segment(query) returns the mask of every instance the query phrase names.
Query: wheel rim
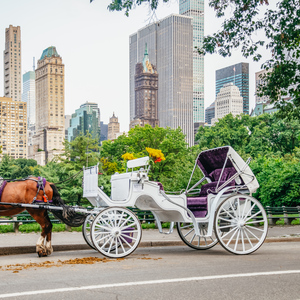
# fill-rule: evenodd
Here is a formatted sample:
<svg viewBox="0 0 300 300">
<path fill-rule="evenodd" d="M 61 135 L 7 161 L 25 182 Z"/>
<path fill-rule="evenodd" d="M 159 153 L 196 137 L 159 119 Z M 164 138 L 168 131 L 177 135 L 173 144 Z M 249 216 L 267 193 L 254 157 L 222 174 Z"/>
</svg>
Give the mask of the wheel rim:
<svg viewBox="0 0 300 300">
<path fill-rule="evenodd" d="M 216 212 L 215 221 L 215 229 L 217 237 L 221 245 L 227 250 L 235 254 L 249 254 L 257 250 L 263 243 L 267 235 L 268 227 L 267 215 L 263 207 L 259 201 L 254 198 L 247 195 L 237 195 L 226 199 L 220 204 Z"/>
<path fill-rule="evenodd" d="M 86 242 L 92 249 L 96 250 L 92 242 L 91 238 L 91 234 L 90 232 L 92 224 L 95 218 L 95 215 L 91 214 L 87 216 L 84 223 L 82 227 L 82 231 L 84 239 Z"/>
<path fill-rule="evenodd" d="M 199 250 L 205 250 L 211 248 L 217 244 L 218 242 L 217 238 L 214 232 L 213 230 L 212 236 L 206 238 L 207 232 L 208 223 L 198 223 L 200 233 L 200 237 L 195 234 L 194 226 L 193 223 L 177 223 L 177 230 L 180 237 L 185 244 L 192 248 Z"/>
<path fill-rule="evenodd" d="M 141 227 L 138 219 L 130 210 L 123 208 L 107 208 L 98 214 L 92 225 L 91 232 L 91 239 L 95 248 L 101 253 L 107 257 L 116 258 L 124 257 L 132 253 L 137 247 L 141 238 Z"/>
</svg>

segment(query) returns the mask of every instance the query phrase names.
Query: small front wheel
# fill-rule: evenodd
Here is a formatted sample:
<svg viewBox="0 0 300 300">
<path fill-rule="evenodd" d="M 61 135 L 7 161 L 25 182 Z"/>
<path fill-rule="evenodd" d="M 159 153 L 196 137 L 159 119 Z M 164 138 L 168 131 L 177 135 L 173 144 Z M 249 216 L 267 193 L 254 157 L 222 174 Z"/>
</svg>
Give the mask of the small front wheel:
<svg viewBox="0 0 300 300">
<path fill-rule="evenodd" d="M 206 250 L 211 248 L 216 245 L 218 241 L 214 232 L 213 230 L 212 236 L 208 237 L 207 236 L 207 231 L 208 223 L 198 223 L 200 234 L 200 236 L 197 236 L 195 232 L 193 223 L 186 223 L 178 222 L 177 225 L 177 230 L 180 237 L 185 244 L 192 248 L 199 250 Z"/>
<path fill-rule="evenodd" d="M 220 244 L 227 250 L 235 254 L 249 254 L 257 250 L 263 243 L 267 235 L 268 227 L 268 222 L 266 213 L 260 202 L 254 198 L 247 195 L 240 194 L 231 196 L 221 202 L 215 213 L 215 231 Z"/>
<path fill-rule="evenodd" d="M 95 248 L 102 254 L 111 258 L 121 258 L 133 253 L 140 243 L 141 237 L 141 225 L 136 215 L 126 208 L 115 207 L 111 207 L 103 210 L 98 214 L 93 222 L 91 229 L 91 239 Z"/>
</svg>

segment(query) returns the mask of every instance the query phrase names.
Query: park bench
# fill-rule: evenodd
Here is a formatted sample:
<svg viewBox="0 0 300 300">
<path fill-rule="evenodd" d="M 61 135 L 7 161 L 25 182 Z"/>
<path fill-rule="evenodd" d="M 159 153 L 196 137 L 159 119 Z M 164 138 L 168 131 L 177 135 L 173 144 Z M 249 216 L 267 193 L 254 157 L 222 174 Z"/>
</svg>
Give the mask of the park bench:
<svg viewBox="0 0 300 300">
<path fill-rule="evenodd" d="M 281 219 L 284 219 L 284 224 L 286 225 L 290 225 L 293 220 L 295 220 L 299 219 L 300 222 L 300 206 L 294 207 L 288 207 L 284 206 L 278 207 L 272 207 L 268 206 L 265 208 L 269 220 L 269 224 L 272 225 L 276 225 L 276 222 Z"/>
</svg>

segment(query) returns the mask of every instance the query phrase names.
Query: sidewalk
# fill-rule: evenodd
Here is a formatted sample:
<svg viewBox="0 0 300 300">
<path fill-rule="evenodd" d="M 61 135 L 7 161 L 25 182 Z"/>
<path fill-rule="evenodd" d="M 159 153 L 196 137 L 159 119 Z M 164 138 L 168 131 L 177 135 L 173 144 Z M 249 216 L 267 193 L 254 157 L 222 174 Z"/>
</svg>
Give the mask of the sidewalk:
<svg viewBox="0 0 300 300">
<path fill-rule="evenodd" d="M 41 233 L 7 233 L 5 234 L 0 234 L 0 255 L 24 254 L 27 253 L 35 253 L 35 245 Z M 52 236 L 52 244 L 55 251 L 62 251 L 81 250 L 90 249 L 84 240 L 81 232 L 54 232 Z M 142 239 L 138 247 L 170 246 L 177 246 L 184 245 L 177 233 L 175 228 L 173 233 L 169 235 L 164 234 L 160 234 L 158 230 L 147 229 L 142 231 Z M 265 242 L 300 242 L 300 226 L 294 225 L 296 226 L 277 226 L 269 227 L 268 235 Z"/>
</svg>

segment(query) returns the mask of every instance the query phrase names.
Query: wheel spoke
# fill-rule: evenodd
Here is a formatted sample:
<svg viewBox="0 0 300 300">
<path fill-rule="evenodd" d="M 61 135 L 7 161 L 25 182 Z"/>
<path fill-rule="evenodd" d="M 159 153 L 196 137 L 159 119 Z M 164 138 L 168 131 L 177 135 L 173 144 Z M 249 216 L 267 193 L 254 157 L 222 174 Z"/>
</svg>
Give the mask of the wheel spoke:
<svg viewBox="0 0 300 300">
<path fill-rule="evenodd" d="M 254 230 L 261 231 L 259 232 L 264 232 L 264 230 L 253 226 L 245 225 L 245 226 Z"/>
<path fill-rule="evenodd" d="M 244 232 L 243 228 L 241 231 L 241 234 L 242 248 L 244 252 L 245 250 L 244 237 L 243 230 Z"/>
<path fill-rule="evenodd" d="M 125 238 L 121 235 L 120 237 L 123 241 L 124 242 L 131 248 L 133 247 L 125 240 L 127 239 L 123 239 Z"/>
<path fill-rule="evenodd" d="M 248 241 L 251 246 L 252 249 L 253 247 L 253 245 L 248 235 L 246 230 L 244 230 L 244 234 L 246 235 Z"/>
<path fill-rule="evenodd" d="M 234 250 L 235 252 L 238 244 L 240 232 L 240 231 L 238 228 L 237 235 L 237 236 L 235 244 Z"/>
<path fill-rule="evenodd" d="M 246 230 L 254 237 L 259 241 L 261 239 L 259 238 L 250 230 L 249 229 L 248 227 L 250 226 L 245 226 L 245 230 Z"/>
<path fill-rule="evenodd" d="M 224 220 L 223 221 L 232 223 L 236 221 L 228 219 L 227 219 L 220 217 L 219 218 L 220 220 Z"/>
<path fill-rule="evenodd" d="M 190 234 L 190 233 L 194 231 L 194 228 L 191 229 L 191 230 L 187 232 L 184 236 L 185 237 Z"/>
<path fill-rule="evenodd" d="M 226 245 L 227 246 L 228 246 L 235 235 L 237 233 L 238 229 L 237 227 L 235 231 L 236 232 L 233 232 L 232 236 L 231 236 Z M 223 238 L 224 238 L 224 237 L 223 236 Z"/>
<path fill-rule="evenodd" d="M 229 214 L 231 213 L 224 208 L 223 206 L 222 209 L 230 218 L 235 219 L 235 215 L 234 217 L 232 214 Z"/>
<path fill-rule="evenodd" d="M 120 237 L 118 237 L 118 241 L 121 246 L 121 247 L 123 251 L 123 253 L 125 253 L 125 249 L 122 242 L 121 241 Z"/>
<path fill-rule="evenodd" d="M 252 215 L 245 220 L 245 222 L 246 222 L 258 215 L 260 212 L 261 214 L 261 210 L 260 210 L 257 212 L 253 215 Z"/>
<path fill-rule="evenodd" d="M 191 240 L 190 241 L 191 245 L 196 235 L 195 233 L 194 233 Z"/>
</svg>

